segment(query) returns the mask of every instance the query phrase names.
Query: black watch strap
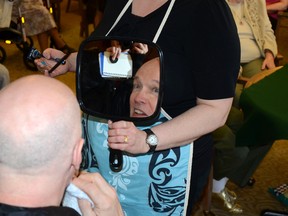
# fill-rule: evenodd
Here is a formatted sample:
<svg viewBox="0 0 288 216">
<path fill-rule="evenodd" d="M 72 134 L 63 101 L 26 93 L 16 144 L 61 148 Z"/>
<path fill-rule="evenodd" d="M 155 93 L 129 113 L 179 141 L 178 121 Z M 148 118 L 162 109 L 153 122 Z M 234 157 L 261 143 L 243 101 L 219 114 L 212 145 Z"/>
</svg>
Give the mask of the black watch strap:
<svg viewBox="0 0 288 216">
<path fill-rule="evenodd" d="M 150 145 L 149 146 L 150 148 L 147 153 L 151 153 L 155 152 L 157 145 L 154 146 Z"/>
</svg>

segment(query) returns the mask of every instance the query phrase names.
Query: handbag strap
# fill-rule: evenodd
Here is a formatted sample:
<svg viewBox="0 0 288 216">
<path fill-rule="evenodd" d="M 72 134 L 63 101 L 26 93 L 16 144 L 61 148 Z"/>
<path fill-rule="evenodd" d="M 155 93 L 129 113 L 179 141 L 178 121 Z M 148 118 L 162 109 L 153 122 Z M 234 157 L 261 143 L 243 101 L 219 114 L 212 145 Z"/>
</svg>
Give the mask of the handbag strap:
<svg viewBox="0 0 288 216">
<path fill-rule="evenodd" d="M 152 42 L 156 43 L 166 22 L 172 9 L 174 4 L 176 0 L 171 0 L 171 1 L 168 8 L 156 33 L 154 37 Z M 117 24 L 129 7 L 133 1 L 134 0 L 129 0 L 123 8 L 121 12 L 120 13 L 112 26 L 106 34 L 105 36 L 109 36 L 108 35 L 111 31 Z"/>
</svg>

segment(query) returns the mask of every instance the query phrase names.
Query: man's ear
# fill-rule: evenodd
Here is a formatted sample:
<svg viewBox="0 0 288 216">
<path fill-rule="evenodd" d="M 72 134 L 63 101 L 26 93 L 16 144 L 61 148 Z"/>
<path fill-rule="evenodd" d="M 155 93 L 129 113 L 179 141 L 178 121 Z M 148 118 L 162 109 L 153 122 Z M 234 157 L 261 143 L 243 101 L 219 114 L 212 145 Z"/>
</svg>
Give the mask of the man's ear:
<svg viewBox="0 0 288 216">
<path fill-rule="evenodd" d="M 73 154 L 73 159 L 72 163 L 75 167 L 77 170 L 81 167 L 80 166 L 82 159 L 82 150 L 84 142 L 84 140 L 82 137 L 77 143 L 75 146 Z"/>
</svg>

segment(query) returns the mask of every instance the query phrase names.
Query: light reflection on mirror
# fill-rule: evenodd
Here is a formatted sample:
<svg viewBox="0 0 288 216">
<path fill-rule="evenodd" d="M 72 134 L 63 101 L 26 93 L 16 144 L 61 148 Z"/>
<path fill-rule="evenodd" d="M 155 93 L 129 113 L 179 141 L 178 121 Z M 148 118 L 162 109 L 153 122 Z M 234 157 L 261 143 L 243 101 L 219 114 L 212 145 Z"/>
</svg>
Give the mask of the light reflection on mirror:
<svg viewBox="0 0 288 216">
<path fill-rule="evenodd" d="M 162 53 L 158 46 L 149 42 L 145 42 L 133 39 L 111 38 L 97 38 L 84 41 L 81 45 L 78 53 L 77 62 L 77 71 L 76 75 L 77 83 L 77 96 L 81 109 L 88 114 L 98 117 L 114 120 L 127 120 L 144 124 L 156 118 L 159 114 L 162 98 L 162 60 Z"/>
</svg>

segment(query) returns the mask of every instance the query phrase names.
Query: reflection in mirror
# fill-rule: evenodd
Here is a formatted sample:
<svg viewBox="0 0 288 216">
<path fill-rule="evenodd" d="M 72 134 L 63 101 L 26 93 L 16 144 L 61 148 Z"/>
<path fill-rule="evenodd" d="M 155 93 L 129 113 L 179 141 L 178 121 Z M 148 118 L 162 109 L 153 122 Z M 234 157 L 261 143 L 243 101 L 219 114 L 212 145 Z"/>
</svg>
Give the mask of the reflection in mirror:
<svg viewBox="0 0 288 216">
<path fill-rule="evenodd" d="M 162 98 L 162 53 L 157 45 L 152 43 L 133 39 L 115 38 L 106 38 L 88 39 L 82 43 L 78 52 L 77 61 L 76 82 L 77 96 L 81 109 L 86 113 L 97 117 L 109 119 L 113 121 L 122 120 L 127 120 L 132 121 L 137 125 L 151 124 L 159 116 Z M 120 150 L 110 149 L 109 163 L 112 171 L 118 172 L 122 169 L 123 161 L 123 156 Z"/>
<path fill-rule="evenodd" d="M 144 63 L 137 71 L 133 78 L 133 84 L 132 91 L 130 95 L 130 117 L 141 118 L 152 116 L 155 111 L 158 102 L 160 81 L 159 79 L 160 75 L 159 59 L 160 58 L 156 57 Z"/>
<path fill-rule="evenodd" d="M 78 54 L 77 65 L 77 97 L 82 110 L 87 113 L 94 116 L 114 120 L 127 120 L 132 121 L 137 125 L 144 125 L 150 123 L 158 117 L 160 110 L 162 98 L 162 52 L 156 44 L 150 42 L 124 38 L 103 38 L 98 38 L 88 39 L 81 44 Z"/>
</svg>

